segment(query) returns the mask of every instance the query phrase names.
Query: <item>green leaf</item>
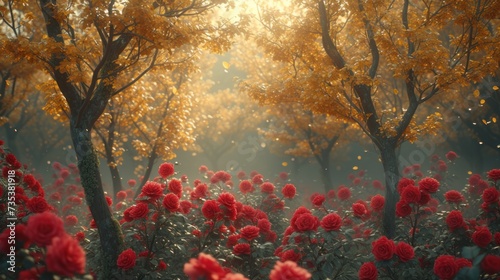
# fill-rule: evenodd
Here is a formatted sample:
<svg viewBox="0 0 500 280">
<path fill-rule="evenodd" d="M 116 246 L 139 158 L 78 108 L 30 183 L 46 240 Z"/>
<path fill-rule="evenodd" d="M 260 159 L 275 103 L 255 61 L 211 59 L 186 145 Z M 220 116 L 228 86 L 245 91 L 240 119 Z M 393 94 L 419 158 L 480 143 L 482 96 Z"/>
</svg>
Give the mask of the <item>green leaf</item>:
<svg viewBox="0 0 500 280">
<path fill-rule="evenodd" d="M 467 259 L 474 259 L 480 252 L 480 248 L 476 246 L 466 246 L 462 248 L 462 256 Z"/>
</svg>

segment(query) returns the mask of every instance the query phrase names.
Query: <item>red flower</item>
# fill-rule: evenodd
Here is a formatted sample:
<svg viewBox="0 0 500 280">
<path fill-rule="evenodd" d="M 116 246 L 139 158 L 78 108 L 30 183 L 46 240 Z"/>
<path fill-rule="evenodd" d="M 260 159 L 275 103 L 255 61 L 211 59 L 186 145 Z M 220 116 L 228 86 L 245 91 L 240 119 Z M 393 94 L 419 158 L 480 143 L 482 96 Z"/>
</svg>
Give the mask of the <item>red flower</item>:
<svg viewBox="0 0 500 280">
<path fill-rule="evenodd" d="M 399 258 L 402 262 L 406 262 L 414 258 L 414 248 L 410 245 L 404 242 L 399 242 L 396 247 L 396 249 L 395 253 Z"/>
<path fill-rule="evenodd" d="M 259 219 L 257 223 L 257 225 L 262 232 L 269 232 L 271 230 L 271 226 L 272 226 L 268 219 Z"/>
<path fill-rule="evenodd" d="M 159 271 L 163 271 L 164 270 L 168 267 L 166 263 L 162 260 L 160 260 L 158 264 L 156 269 Z"/>
<path fill-rule="evenodd" d="M 46 246 L 51 244 L 54 237 L 59 237 L 65 234 L 63 222 L 59 217 L 54 214 L 50 212 L 42 212 L 44 213 L 35 214 L 29 218 L 25 232 L 28 237 L 32 241 L 37 245 L 41 247 Z"/>
<path fill-rule="evenodd" d="M 469 260 L 465 258 L 456 258 L 455 261 L 456 265 L 457 263 L 458 269 L 459 270 L 464 267 L 472 267 L 472 262 Z"/>
<path fill-rule="evenodd" d="M 250 280 L 247 278 L 243 275 L 239 273 L 229 273 L 221 280 Z"/>
<path fill-rule="evenodd" d="M 127 197 L 127 192 L 123 191 L 118 191 L 116 194 L 117 199 L 121 201 L 122 200 L 126 199 Z"/>
<path fill-rule="evenodd" d="M 275 186 L 271 183 L 269 182 L 265 182 L 260 185 L 261 192 L 264 193 L 270 194 L 274 192 L 274 190 Z"/>
<path fill-rule="evenodd" d="M 221 193 L 218 198 L 218 202 L 219 202 L 223 205 L 229 208 L 235 205 L 236 201 L 235 197 L 230 193 L 226 192 L 222 193 Z"/>
<path fill-rule="evenodd" d="M 287 184 L 283 187 L 282 192 L 283 196 L 286 198 L 292 199 L 296 194 L 296 187 L 292 184 Z"/>
<path fill-rule="evenodd" d="M 386 236 L 382 236 L 377 240 L 373 242 L 372 243 L 372 252 L 375 257 L 376 260 L 381 261 L 386 260 L 390 260 L 393 256 L 396 250 L 396 247 L 393 240 L 388 239 Z"/>
<path fill-rule="evenodd" d="M 166 209 L 171 212 L 174 212 L 178 210 L 180 206 L 179 198 L 176 194 L 172 193 L 168 193 L 164 198 L 162 203 L 165 208 Z"/>
<path fill-rule="evenodd" d="M 412 208 L 407 203 L 403 201 L 399 201 L 396 205 L 396 215 L 399 217 L 405 217 L 411 214 L 412 212 Z"/>
<path fill-rule="evenodd" d="M 448 226 L 450 231 L 453 231 L 457 229 L 465 227 L 465 225 L 466 225 L 461 212 L 457 210 L 454 210 L 450 212 L 446 218 L 446 222 Z"/>
<path fill-rule="evenodd" d="M 197 259 L 192 258 L 188 263 L 184 264 L 184 272 L 190 280 L 196 280 L 200 279 L 209 280 L 216 280 L 221 279 L 227 274 L 217 261 L 210 255 L 204 253 L 200 253 Z"/>
<path fill-rule="evenodd" d="M 455 159 L 459 156 L 453 151 L 448 151 L 450 152 L 446 153 L 445 157 L 450 161 L 456 160 Z"/>
<path fill-rule="evenodd" d="M 337 195 L 339 199 L 343 201 L 349 199 L 351 197 L 351 193 L 350 189 L 344 186 L 340 186 L 337 191 Z"/>
<path fill-rule="evenodd" d="M 303 256 L 299 253 L 296 253 L 293 249 L 290 249 L 279 254 L 280 259 L 282 262 L 287 261 L 292 261 L 296 262 L 300 260 L 302 257 Z"/>
<path fill-rule="evenodd" d="M 80 245 L 78 241 L 67 235 L 64 235 L 60 237 L 54 237 L 50 246 L 47 247 L 46 259 L 45 259 L 48 271 L 53 272 L 61 276 L 72 277 L 76 274 L 83 274 L 85 271 L 85 267 L 86 261 L 85 252 Z"/>
<path fill-rule="evenodd" d="M 406 188 L 408 186 L 412 186 L 414 185 L 414 181 L 411 179 L 403 177 L 403 178 L 400 179 L 397 186 L 397 190 L 400 195 L 405 187 Z"/>
<path fill-rule="evenodd" d="M 216 201 L 214 200 L 209 200 L 205 201 L 201 209 L 204 216 L 208 219 L 214 219 L 217 215 L 217 214 L 221 212 L 221 211 Z"/>
<path fill-rule="evenodd" d="M 500 273 L 500 258 L 499 256 L 491 255 L 486 255 L 482 261 L 481 264 L 481 268 L 485 273 L 490 274 Z"/>
<path fill-rule="evenodd" d="M 418 184 L 421 190 L 428 193 L 436 193 L 440 185 L 439 181 L 433 178 L 427 177 L 422 179 L 421 179 Z"/>
<path fill-rule="evenodd" d="M 500 246 L 500 232 L 496 232 L 494 235 L 495 244 L 498 246 Z"/>
<path fill-rule="evenodd" d="M 127 182 L 127 183 L 130 187 L 134 187 L 136 184 L 137 183 L 136 180 L 132 179 L 129 179 Z"/>
<path fill-rule="evenodd" d="M 320 223 L 320 224 L 325 231 L 335 231 L 340 229 L 342 225 L 342 220 L 340 216 L 338 214 L 334 213 L 330 213 L 323 217 Z"/>
<path fill-rule="evenodd" d="M 34 196 L 36 197 L 33 197 L 27 202 L 27 206 L 29 210 L 33 213 L 41 213 L 50 209 L 50 206 L 45 199 L 45 198 L 38 196 Z"/>
<path fill-rule="evenodd" d="M 162 196 L 163 192 L 163 188 L 161 184 L 156 182 L 153 182 L 149 181 L 142 188 L 140 196 L 147 196 L 152 199 L 155 200 Z"/>
<path fill-rule="evenodd" d="M 252 183 L 251 182 L 247 180 L 244 180 L 240 182 L 239 186 L 240 192 L 244 194 L 251 193 L 255 190 Z"/>
<path fill-rule="evenodd" d="M 305 213 L 301 215 L 295 220 L 294 227 L 297 231 L 302 232 L 313 230 L 316 231 L 319 225 L 319 219 L 315 216 L 309 213 Z"/>
<path fill-rule="evenodd" d="M 493 238 L 492 234 L 489 230 L 488 227 L 477 227 L 475 232 L 472 235 L 472 241 L 478 246 L 482 248 L 486 247 L 492 240 Z"/>
<path fill-rule="evenodd" d="M 236 255 L 250 255 L 251 253 L 250 244 L 246 243 L 237 243 L 233 248 L 233 253 Z"/>
<path fill-rule="evenodd" d="M 482 198 L 485 203 L 490 204 L 498 202 L 500 197 L 499 192 L 495 187 L 490 187 L 486 189 L 485 189 L 482 194 Z"/>
<path fill-rule="evenodd" d="M 132 268 L 135 267 L 136 263 L 137 256 L 135 251 L 129 248 L 129 249 L 124 250 L 118 257 L 117 262 L 117 266 L 122 269 L 127 270 Z"/>
<path fill-rule="evenodd" d="M 360 269 L 358 272 L 358 276 L 360 280 L 376 280 L 378 276 L 378 272 L 376 267 L 374 263 L 372 262 L 365 262 L 360 268 Z"/>
<path fill-rule="evenodd" d="M 149 213 L 149 208 L 147 203 L 137 203 L 130 211 L 130 217 L 134 219 L 147 218 Z"/>
<path fill-rule="evenodd" d="M 204 165 L 201 165 L 199 168 L 199 172 L 203 174 L 209 171 L 208 167 Z"/>
<path fill-rule="evenodd" d="M 434 267 L 434 273 L 441 279 L 446 280 L 453 279 L 457 273 L 459 269 L 457 264 L 455 261 L 455 257 L 450 255 L 441 255 L 435 260 Z"/>
<path fill-rule="evenodd" d="M 408 186 L 404 188 L 401 194 L 401 200 L 405 202 L 407 204 L 413 203 L 417 203 L 420 200 L 421 196 L 419 188 L 415 186 Z"/>
<path fill-rule="evenodd" d="M 271 272 L 269 276 L 269 280 L 281 280 L 286 279 L 303 280 L 307 280 L 311 278 L 311 274 L 306 270 L 298 266 L 295 262 L 291 261 L 287 261 L 283 262 L 278 261 Z"/>
<path fill-rule="evenodd" d="M 254 174 L 256 175 L 250 177 L 252 177 L 252 183 L 255 184 L 262 184 L 264 182 L 263 177 L 261 174 Z"/>
<path fill-rule="evenodd" d="M 500 169 L 493 169 L 487 172 L 487 177 L 491 180 L 495 182 L 500 180 Z"/>
<path fill-rule="evenodd" d="M 66 216 L 64 221 L 65 225 L 70 227 L 76 225 L 78 222 L 78 218 L 74 215 L 69 215 L 67 216 Z"/>
<path fill-rule="evenodd" d="M 464 199 L 463 195 L 459 192 L 455 190 L 449 190 L 451 191 L 447 191 L 444 196 L 445 196 L 446 201 L 450 203 L 460 203 L 464 201 Z"/>
<path fill-rule="evenodd" d="M 370 205 L 373 211 L 378 212 L 382 211 L 383 208 L 385 204 L 385 197 L 379 194 L 377 194 L 371 198 Z"/>
<path fill-rule="evenodd" d="M 183 189 L 181 180 L 176 179 L 172 179 L 168 184 L 168 190 L 176 195 L 180 198 L 181 198 L 182 194 L 182 189 Z"/>
<path fill-rule="evenodd" d="M 354 216 L 359 217 L 361 217 L 368 213 L 368 210 L 367 210 L 365 205 L 361 203 L 353 203 L 352 206 L 352 208 Z"/>
<path fill-rule="evenodd" d="M 325 196 L 321 194 L 316 194 L 318 193 L 311 195 L 311 201 L 314 206 L 319 207 L 323 204 L 325 200 Z"/>
<path fill-rule="evenodd" d="M 258 237 L 259 235 L 260 230 L 259 227 L 249 225 L 244 227 L 240 230 L 241 237 L 242 237 L 250 241 Z"/>
<path fill-rule="evenodd" d="M 158 173 L 164 179 L 174 175 L 175 171 L 174 166 L 172 163 L 163 163 L 159 166 Z"/>
</svg>

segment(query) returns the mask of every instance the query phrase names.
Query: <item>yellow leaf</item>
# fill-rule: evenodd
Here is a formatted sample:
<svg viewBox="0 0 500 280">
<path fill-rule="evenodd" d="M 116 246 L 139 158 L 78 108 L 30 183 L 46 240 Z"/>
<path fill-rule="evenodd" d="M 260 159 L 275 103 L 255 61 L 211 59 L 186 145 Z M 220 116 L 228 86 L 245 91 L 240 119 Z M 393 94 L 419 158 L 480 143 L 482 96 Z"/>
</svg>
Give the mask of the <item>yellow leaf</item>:
<svg viewBox="0 0 500 280">
<path fill-rule="evenodd" d="M 229 69 L 230 67 L 230 63 L 226 62 L 228 61 L 223 61 L 222 64 L 225 69 Z"/>
<path fill-rule="evenodd" d="M 492 117 L 492 119 L 491 119 L 493 123 L 496 123 L 497 121 L 496 117 Z"/>
<path fill-rule="evenodd" d="M 282 166 L 286 167 L 288 164 L 287 162 L 282 162 Z"/>
<path fill-rule="evenodd" d="M 483 99 L 481 99 L 480 102 L 481 105 L 485 104 L 485 100 Z"/>
<path fill-rule="evenodd" d="M 393 91 L 395 95 L 399 94 L 399 93 L 398 89 L 393 89 Z"/>
<path fill-rule="evenodd" d="M 494 89 L 492 90 L 498 90 L 499 88 L 499 87 L 495 85 L 496 86 L 491 87 Z"/>
<path fill-rule="evenodd" d="M 361 160 L 362 158 L 359 154 L 357 157 L 358 160 Z"/>
<path fill-rule="evenodd" d="M 475 91 L 474 89 L 473 96 L 476 98 L 478 98 L 480 94 L 480 92 L 477 88 Z"/>
<path fill-rule="evenodd" d="M 358 170 L 358 166 L 354 166 L 353 165 L 352 170 Z"/>
<path fill-rule="evenodd" d="M 486 120 L 484 119 L 482 120 L 483 124 L 487 125 L 488 124 Z"/>
</svg>

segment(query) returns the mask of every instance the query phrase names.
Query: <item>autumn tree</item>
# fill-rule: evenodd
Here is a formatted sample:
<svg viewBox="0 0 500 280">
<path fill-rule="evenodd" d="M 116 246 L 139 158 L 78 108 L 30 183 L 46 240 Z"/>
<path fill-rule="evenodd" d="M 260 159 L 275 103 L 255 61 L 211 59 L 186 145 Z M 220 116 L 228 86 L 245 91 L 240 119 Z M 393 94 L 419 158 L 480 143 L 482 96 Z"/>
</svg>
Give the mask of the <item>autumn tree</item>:
<svg viewBox="0 0 500 280">
<path fill-rule="evenodd" d="M 347 129 L 350 125 L 332 116 L 323 114 L 318 114 L 309 110 L 305 110 L 298 104 L 288 104 L 272 108 L 269 113 L 271 121 L 269 127 L 259 131 L 271 142 L 271 150 L 276 146 L 285 147 L 285 154 L 297 157 L 305 158 L 309 158 L 313 157 L 320 166 L 320 174 L 325 190 L 333 189 L 333 184 L 331 174 L 331 164 L 332 152 L 340 147 L 346 146 L 347 142 L 360 137 L 352 137 L 357 133 L 351 129 Z"/>
<path fill-rule="evenodd" d="M 480 81 L 485 76 L 493 73 L 498 66 L 499 53 L 497 15 L 500 6 L 500 2 L 468 0 L 458 1 L 368 1 L 296 0 L 287 5 L 277 6 L 276 2 L 270 3 L 261 2 L 257 19 L 262 27 L 253 37 L 267 55 L 284 66 L 272 82 L 266 83 L 248 81 L 245 88 L 248 93 L 265 104 L 275 104 L 293 99 L 312 111 L 333 115 L 348 119 L 358 124 L 379 150 L 385 175 L 386 195 L 383 223 L 384 235 L 395 237 L 395 205 L 398 199 L 396 187 L 400 177 L 399 164 L 396 151 L 403 141 L 415 141 L 422 133 L 436 131 L 440 116 L 438 111 L 422 118 L 424 122 L 418 122 L 415 117 L 422 104 L 433 101 L 439 95 L 448 94 L 453 90 Z M 385 99 L 384 93 L 393 83 L 400 87 L 394 93 L 405 97 L 395 112 L 401 112 L 394 116 L 386 113 L 394 111 Z"/>
<path fill-rule="evenodd" d="M 229 48 L 231 37 L 239 31 L 230 19 L 221 19 L 214 16 L 214 12 L 219 7 L 230 7 L 230 2 L 225 0 L 203 1 L 188 1 L 150 2 L 141 0 L 125 1 L 68 1 L 40 0 L 37 5 L 23 1 L 8 0 L 6 7 L 16 21 L 31 26 L 45 26 L 45 32 L 36 41 L 24 34 L 9 42 L 9 49 L 14 49 L 15 56 L 27 58 L 34 66 L 41 64 L 57 85 L 58 92 L 48 102 L 58 106 L 63 106 L 67 113 L 73 145 L 76 152 L 82 184 L 85 190 L 86 200 L 98 228 L 102 250 L 103 266 L 100 278 L 110 279 L 116 268 L 116 259 L 122 248 L 122 240 L 120 226 L 113 218 L 105 199 L 98 165 L 98 161 L 91 138 L 91 131 L 111 99 L 133 84 L 157 66 L 167 67 L 176 61 L 169 60 L 172 50 L 182 48 L 187 51 L 200 47 L 220 52 Z M 5 17 L 2 25 L 10 23 Z"/>
</svg>

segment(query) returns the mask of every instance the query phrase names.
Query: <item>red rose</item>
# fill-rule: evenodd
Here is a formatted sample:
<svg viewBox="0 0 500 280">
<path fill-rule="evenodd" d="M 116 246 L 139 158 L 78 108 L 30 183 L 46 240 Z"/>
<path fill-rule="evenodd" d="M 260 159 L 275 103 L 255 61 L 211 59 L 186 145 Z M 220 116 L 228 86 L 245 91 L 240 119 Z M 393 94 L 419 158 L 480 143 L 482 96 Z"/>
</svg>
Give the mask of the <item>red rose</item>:
<svg viewBox="0 0 500 280">
<path fill-rule="evenodd" d="M 429 193 L 425 192 L 422 192 L 421 190 L 420 195 L 420 199 L 417 203 L 422 206 L 427 204 L 431 199 L 431 197 Z"/>
<path fill-rule="evenodd" d="M 183 186 L 182 188 L 182 183 L 180 180 L 176 179 L 173 179 L 169 181 L 168 186 L 168 190 L 176 195 L 180 198 L 181 198 L 182 194 Z"/>
<path fill-rule="evenodd" d="M 255 184 L 262 184 L 264 182 L 263 175 L 259 174 L 254 174 L 256 175 L 250 177 L 252 177 L 252 183 Z"/>
<path fill-rule="evenodd" d="M 408 186 L 404 188 L 401 194 L 401 200 L 408 204 L 412 203 L 416 203 L 419 201 L 421 196 L 419 188 L 415 186 Z"/>
<path fill-rule="evenodd" d="M 203 183 L 200 183 L 195 187 L 194 192 L 195 193 L 197 197 L 195 198 L 204 198 L 208 196 L 209 194 L 208 187 L 207 185 Z"/>
<path fill-rule="evenodd" d="M 412 208 L 405 202 L 400 200 L 396 205 L 396 215 L 399 217 L 405 217 L 411 214 L 412 212 Z"/>
<path fill-rule="evenodd" d="M 313 230 L 316 231 L 319 225 L 319 219 L 315 216 L 309 213 L 304 213 L 297 218 L 294 224 L 297 231 L 302 232 Z"/>
<path fill-rule="evenodd" d="M 493 274 L 500 273 L 500 256 L 490 255 L 486 255 L 482 261 L 481 264 L 481 268 L 485 273 L 489 274 Z"/>
<path fill-rule="evenodd" d="M 184 264 L 184 272 L 190 280 L 199 280 L 197 279 L 213 280 L 222 279 L 227 273 L 214 258 L 210 255 L 204 253 L 200 253 L 197 259 L 192 258 L 188 263 Z"/>
<path fill-rule="evenodd" d="M 436 193 L 440 185 L 439 181 L 433 178 L 427 177 L 422 179 L 421 179 L 418 184 L 421 190 L 428 193 Z"/>
<path fill-rule="evenodd" d="M 147 196 L 152 199 L 154 200 L 157 199 L 162 196 L 163 192 L 163 188 L 161 184 L 156 182 L 154 182 L 148 181 L 143 187 L 140 196 Z"/>
<path fill-rule="evenodd" d="M 48 271 L 53 272 L 61 276 L 73 277 L 76 274 L 84 274 L 86 262 L 85 252 L 80 245 L 78 241 L 67 235 L 62 235 L 64 236 L 52 238 L 52 244 L 47 247 L 46 259 L 45 259 Z"/>
<path fill-rule="evenodd" d="M 342 220 L 340 216 L 338 214 L 334 213 L 330 213 L 323 217 L 320 223 L 320 224 L 326 232 L 327 231 L 334 231 L 339 230 L 342 224 Z"/>
<path fill-rule="evenodd" d="M 243 275 L 239 273 L 229 273 L 221 280 L 250 280 L 247 278 Z"/>
<path fill-rule="evenodd" d="M 350 189 L 344 186 L 340 186 L 337 191 L 337 195 L 339 199 L 343 201 L 349 199 L 351 197 L 351 193 Z"/>
<path fill-rule="evenodd" d="M 446 153 L 445 157 L 450 161 L 456 160 L 455 159 L 459 156 L 453 151 L 448 151 L 450 152 Z"/>
<path fill-rule="evenodd" d="M 459 270 L 464 267 L 472 267 L 472 262 L 469 260 L 465 258 L 456 258 L 455 261 L 456 265 L 457 263 L 458 269 Z"/>
<path fill-rule="evenodd" d="M 34 196 L 36 197 L 32 197 L 27 203 L 27 206 L 29 210 L 33 213 L 41 213 L 50 209 L 50 207 L 45 198 L 38 196 Z"/>
<path fill-rule="evenodd" d="M 250 255 L 251 253 L 251 251 L 250 244 L 246 243 L 237 243 L 233 248 L 233 253 L 236 255 Z"/>
<path fill-rule="evenodd" d="M 457 264 L 455 261 L 455 257 L 450 255 L 441 255 L 435 260 L 434 267 L 434 272 L 440 279 L 449 280 L 453 279 L 457 273 L 459 269 Z"/>
<path fill-rule="evenodd" d="M 361 217 L 368 213 L 368 212 L 365 205 L 361 203 L 353 203 L 352 206 L 352 208 L 354 216 L 359 217 Z"/>
<path fill-rule="evenodd" d="M 450 231 L 453 231 L 457 229 L 465 227 L 465 225 L 466 225 L 461 212 L 457 210 L 454 210 L 450 212 L 446 218 L 446 222 L 448 226 Z"/>
<path fill-rule="evenodd" d="M 176 194 L 172 193 L 168 193 L 164 198 L 162 203 L 165 208 L 166 209 L 171 212 L 174 212 L 178 210 L 180 206 L 180 203 L 179 198 Z"/>
<path fill-rule="evenodd" d="M 240 182 L 239 186 L 240 192 L 244 194 L 251 193 L 255 190 L 252 183 L 248 180 L 244 180 Z"/>
<path fill-rule="evenodd" d="M 227 207 L 231 207 L 236 203 L 236 199 L 235 198 L 231 193 L 225 192 L 223 193 L 221 193 L 218 198 L 218 202 L 219 202 Z"/>
<path fill-rule="evenodd" d="M 244 227 L 240 230 L 241 237 L 242 237 L 250 241 L 258 237 L 259 235 L 260 230 L 259 227 L 249 225 Z"/>
<path fill-rule="evenodd" d="M 63 223 L 62 219 L 50 212 L 42 212 L 44 213 L 35 214 L 29 218 L 25 232 L 29 239 L 37 245 L 41 247 L 46 246 L 51 244 L 54 237 L 60 237 L 65 234 Z"/>
<path fill-rule="evenodd" d="M 74 215 L 69 215 L 65 217 L 64 222 L 66 226 L 71 227 L 77 224 L 78 222 L 78 218 Z"/>
<path fill-rule="evenodd" d="M 271 272 L 269 276 L 269 280 L 280 280 L 285 279 L 304 280 L 308 280 L 311 278 L 311 274 L 306 270 L 298 266 L 295 262 L 291 261 L 287 261 L 283 262 L 278 261 Z"/>
<path fill-rule="evenodd" d="M 378 276 L 378 272 L 376 267 L 374 263 L 372 262 L 365 262 L 367 263 L 363 263 L 363 264 L 358 272 L 358 276 L 360 280 L 376 280 Z"/>
<path fill-rule="evenodd" d="M 381 261 L 386 260 L 390 260 L 393 256 L 395 252 L 396 248 L 396 247 L 393 240 L 388 239 L 386 236 L 382 236 L 377 240 L 372 243 L 372 252 L 375 257 L 376 260 Z"/>
<path fill-rule="evenodd" d="M 495 244 L 498 246 L 500 246 L 500 232 L 496 232 L 494 235 Z"/>
<path fill-rule="evenodd" d="M 455 190 L 449 190 L 451 191 L 447 191 L 444 196 L 445 196 L 446 201 L 450 203 L 460 203 L 464 201 L 464 199 L 463 195 L 459 192 Z"/>
<path fill-rule="evenodd" d="M 311 197 L 311 201 L 314 206 L 318 207 L 322 206 L 322 205 L 325 200 L 325 196 L 320 194 L 316 194 Z"/>
<path fill-rule="evenodd" d="M 287 184 L 283 187 L 282 192 L 283 196 L 286 198 L 292 199 L 295 196 L 296 192 L 296 187 L 292 184 Z"/>
<path fill-rule="evenodd" d="M 122 269 L 127 270 L 133 268 L 136 264 L 136 262 L 137 256 L 135 251 L 129 248 L 130 249 L 125 250 L 118 256 L 117 263 L 118 267 Z"/>
<path fill-rule="evenodd" d="M 201 209 L 204 216 L 208 219 L 212 219 L 216 218 L 217 214 L 221 212 L 221 211 L 216 201 L 214 200 L 209 200 L 205 201 Z"/>
<path fill-rule="evenodd" d="M 482 248 L 486 247 L 492 240 L 493 237 L 491 232 L 489 231 L 488 227 L 477 227 L 475 232 L 472 235 L 472 239 L 474 243 L 478 246 Z"/>
<path fill-rule="evenodd" d="M 175 171 L 174 166 L 172 163 L 163 163 L 159 166 L 158 173 L 164 179 L 173 175 L 174 175 Z"/>
<path fill-rule="evenodd" d="M 408 186 L 412 186 L 414 185 L 414 181 L 411 179 L 403 177 L 403 178 L 400 179 L 397 186 L 397 190 L 400 195 L 404 189 L 405 188 Z"/>
<path fill-rule="evenodd" d="M 275 186 L 271 183 L 269 182 L 265 182 L 260 185 L 261 192 L 264 193 L 270 194 L 274 192 L 274 190 Z"/>
<path fill-rule="evenodd" d="M 147 203 L 142 202 L 137 204 L 131 208 L 130 213 L 130 217 L 132 217 L 134 219 L 146 218 L 147 219 L 149 212 L 149 208 Z"/>
<path fill-rule="evenodd" d="M 297 253 L 292 249 L 285 251 L 280 254 L 280 261 L 284 262 L 287 261 L 292 261 L 296 262 L 300 260 L 302 257 L 303 256 L 299 253 Z"/>
<path fill-rule="evenodd" d="M 406 262 L 414 258 L 414 248 L 410 245 L 404 242 L 399 242 L 396 247 L 396 249 L 395 253 L 399 258 L 402 262 Z"/>
<path fill-rule="evenodd" d="M 500 169 L 493 169 L 487 172 L 487 177 L 491 180 L 495 182 L 499 180 L 500 180 Z"/>
<path fill-rule="evenodd" d="M 259 219 L 257 223 L 258 228 L 262 231 L 265 232 L 269 232 L 271 230 L 271 226 L 272 226 L 269 220 L 267 219 Z"/>
<path fill-rule="evenodd" d="M 373 211 L 378 212 L 382 211 L 383 208 L 385 204 L 385 197 L 379 194 L 377 194 L 371 198 L 370 205 Z"/>
<path fill-rule="evenodd" d="M 482 194 L 482 198 L 485 203 L 490 204 L 495 203 L 499 201 L 499 191 L 494 187 L 490 187 L 486 189 L 485 189 Z"/>
</svg>

